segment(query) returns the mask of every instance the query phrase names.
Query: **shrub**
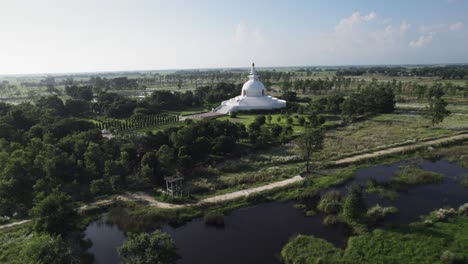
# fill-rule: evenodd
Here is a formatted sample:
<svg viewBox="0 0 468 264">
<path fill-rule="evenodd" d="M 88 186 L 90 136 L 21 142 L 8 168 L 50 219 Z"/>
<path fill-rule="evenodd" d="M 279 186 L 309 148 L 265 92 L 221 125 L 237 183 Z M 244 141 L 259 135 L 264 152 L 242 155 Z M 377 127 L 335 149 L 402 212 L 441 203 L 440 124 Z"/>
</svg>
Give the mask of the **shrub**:
<svg viewBox="0 0 468 264">
<path fill-rule="evenodd" d="M 363 198 L 361 188 L 357 186 L 350 186 L 348 189 L 348 193 L 343 203 L 342 212 L 342 213 L 346 220 L 351 221 L 360 221 L 366 212 L 366 209 Z"/>
<path fill-rule="evenodd" d="M 395 207 L 383 207 L 378 204 L 369 209 L 366 214 L 366 217 L 369 223 L 374 223 L 384 218 L 385 218 L 385 216 L 389 214 L 398 212 L 398 209 Z"/>
<path fill-rule="evenodd" d="M 206 225 L 221 227 L 224 226 L 224 216 L 222 212 L 218 211 L 211 211 L 207 213 L 206 213 L 204 217 L 204 221 Z"/>
<path fill-rule="evenodd" d="M 378 185 L 369 185 L 368 183 L 368 186 L 365 191 L 368 193 L 373 193 L 377 194 L 380 198 L 385 198 L 393 201 L 397 199 L 399 195 L 395 190 L 385 188 L 384 186 Z"/>
<path fill-rule="evenodd" d="M 90 192 L 94 195 L 99 195 L 105 193 L 109 191 L 108 184 L 102 179 L 99 179 L 91 181 L 90 186 Z"/>
<path fill-rule="evenodd" d="M 458 208 L 458 213 L 459 215 L 468 216 L 468 203 L 466 203 L 462 205 Z"/>
<path fill-rule="evenodd" d="M 456 212 L 455 209 L 451 208 L 446 209 L 442 208 L 438 209 L 440 210 L 435 211 L 435 220 L 438 221 L 444 221 L 448 219 L 450 217 L 454 215 L 455 215 Z"/>
<path fill-rule="evenodd" d="M 328 226 L 332 226 L 338 224 L 339 222 L 339 218 L 335 215 L 327 215 L 323 220 L 323 224 Z"/>
<path fill-rule="evenodd" d="M 300 210 L 305 209 L 306 209 L 306 205 L 304 204 L 296 204 L 295 203 L 294 208 L 298 209 L 302 209 Z"/>
<path fill-rule="evenodd" d="M 456 257 L 454 253 L 448 250 L 445 250 L 441 255 L 440 259 L 442 263 L 446 264 L 450 264 L 455 263 L 456 259 Z"/>
<path fill-rule="evenodd" d="M 316 215 L 316 212 L 313 210 L 309 210 L 307 211 L 306 211 L 305 215 L 309 217 Z"/>
<path fill-rule="evenodd" d="M 441 182 L 443 179 L 443 175 L 435 172 L 427 171 L 417 168 L 408 167 L 404 167 L 397 175 L 393 180 L 394 181 L 398 183 L 400 183 L 408 185 L 414 185 L 423 184 L 436 183 Z"/>
<path fill-rule="evenodd" d="M 317 209 L 325 213 L 331 214 L 332 213 L 337 213 L 340 211 L 341 207 L 341 196 L 339 191 L 335 190 L 330 190 L 332 191 L 329 191 L 323 195 L 322 196 L 317 206 Z"/>
<path fill-rule="evenodd" d="M 322 239 L 311 236 L 299 235 L 290 240 L 285 247 L 281 250 L 281 256 L 285 264 L 302 263 L 336 263 L 341 261 L 342 250 L 334 246 L 330 243 Z"/>
<path fill-rule="evenodd" d="M 119 256 L 127 263 L 168 263 L 166 264 L 175 263 L 180 258 L 177 252 L 176 246 L 170 235 L 157 230 L 152 233 L 129 234 L 128 238 L 118 250 Z"/>
<path fill-rule="evenodd" d="M 47 263 L 54 264 L 71 263 L 71 251 L 61 237 L 62 236 L 50 236 L 46 234 L 36 234 L 24 244 L 22 249 L 19 253 L 21 261 L 20 263 Z"/>
</svg>

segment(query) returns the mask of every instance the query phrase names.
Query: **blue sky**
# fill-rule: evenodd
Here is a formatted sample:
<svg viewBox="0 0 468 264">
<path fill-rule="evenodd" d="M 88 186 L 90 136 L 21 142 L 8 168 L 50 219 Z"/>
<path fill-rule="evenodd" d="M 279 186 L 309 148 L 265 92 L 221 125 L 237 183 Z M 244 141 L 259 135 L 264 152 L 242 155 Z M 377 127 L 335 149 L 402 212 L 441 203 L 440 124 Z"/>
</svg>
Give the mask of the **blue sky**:
<svg viewBox="0 0 468 264">
<path fill-rule="evenodd" d="M 386 1 L 354 1 L 350 0 L 304 1 L 259 0 L 255 1 L 234 0 L 230 1 L 200 0 L 195 1 L 89 0 L 1 0 L 0 5 L 0 74 L 24 73 L 72 72 L 160 69 L 239 67 L 247 66 L 253 61 L 260 66 L 353 65 L 378 64 L 468 63 L 468 0 Z"/>
</svg>

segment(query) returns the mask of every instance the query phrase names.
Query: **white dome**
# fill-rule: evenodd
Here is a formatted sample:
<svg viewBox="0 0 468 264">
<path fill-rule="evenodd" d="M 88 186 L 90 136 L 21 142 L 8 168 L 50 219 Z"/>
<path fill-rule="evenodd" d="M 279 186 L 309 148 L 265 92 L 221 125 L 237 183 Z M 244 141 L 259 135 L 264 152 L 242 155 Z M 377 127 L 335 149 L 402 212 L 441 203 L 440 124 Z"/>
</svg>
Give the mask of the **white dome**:
<svg viewBox="0 0 468 264">
<path fill-rule="evenodd" d="M 254 64 L 252 64 L 252 66 L 249 77 L 249 80 L 243 84 L 241 95 L 247 97 L 260 97 L 265 96 L 265 88 L 262 82 L 260 81 L 256 72 Z"/>
<path fill-rule="evenodd" d="M 225 114 L 232 112 L 240 111 L 257 110 L 274 109 L 285 108 L 287 105 L 286 101 L 273 97 L 265 95 L 265 88 L 263 84 L 259 79 L 255 69 L 254 64 L 253 64 L 250 72 L 249 79 L 243 86 L 241 95 L 235 97 L 228 100 L 222 102 L 221 105 L 214 109 L 214 112 L 218 113 Z"/>
<path fill-rule="evenodd" d="M 242 88 L 242 95 L 250 97 L 257 97 L 264 96 L 264 92 L 265 88 L 262 82 L 258 80 L 252 79 L 244 83 L 244 84 Z"/>
</svg>

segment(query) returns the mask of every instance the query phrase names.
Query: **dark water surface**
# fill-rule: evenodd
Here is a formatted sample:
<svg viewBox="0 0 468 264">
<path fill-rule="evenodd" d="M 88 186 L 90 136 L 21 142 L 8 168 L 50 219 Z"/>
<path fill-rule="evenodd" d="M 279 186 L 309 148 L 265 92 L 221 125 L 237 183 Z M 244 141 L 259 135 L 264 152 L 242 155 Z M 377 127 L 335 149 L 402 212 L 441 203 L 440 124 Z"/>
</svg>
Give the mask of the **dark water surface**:
<svg viewBox="0 0 468 264">
<path fill-rule="evenodd" d="M 322 224 L 323 214 L 318 214 L 312 217 L 306 217 L 302 211 L 294 208 L 294 202 L 270 202 L 252 207 L 235 210 L 225 217 L 225 228 L 217 228 L 205 225 L 203 219 L 195 219 L 179 227 L 163 226 L 162 230 L 170 234 L 174 239 L 182 257 L 179 263 L 227 263 L 279 263 L 278 257 L 281 249 L 294 234 L 305 234 L 323 238 L 337 246 L 344 247 L 347 239 L 346 232 L 342 227 L 327 227 Z M 468 174 L 468 170 L 444 161 L 431 162 L 423 160 L 418 161 L 404 161 L 386 165 L 378 165 L 358 170 L 354 178 L 344 185 L 336 189 L 344 190 L 347 185 L 355 183 L 365 184 L 370 177 L 382 182 L 387 181 L 403 166 L 416 162 L 420 168 L 441 173 L 445 175 L 444 181 L 439 184 L 431 184 L 414 187 L 405 192 L 400 192 L 397 201 L 382 200 L 375 195 L 365 195 L 366 203 L 370 206 L 378 203 L 385 206 L 392 205 L 400 209 L 397 214 L 388 216 L 380 225 L 391 224 L 407 224 L 418 220 L 420 215 L 426 214 L 435 209 L 446 206 L 456 207 L 468 201 L 468 190 L 455 181 L 455 177 Z M 118 258 L 116 249 L 125 239 L 123 232 L 113 225 L 104 224 L 102 220 L 93 223 L 85 230 L 86 236 L 92 240 L 93 245 L 89 252 L 95 254 L 97 263 L 118 263 Z"/>
<path fill-rule="evenodd" d="M 90 253 L 94 254 L 95 259 L 95 263 L 101 264 L 110 263 L 119 263 L 119 260 L 117 252 L 117 248 L 122 244 L 125 239 L 124 233 L 115 225 L 106 223 L 104 217 L 103 219 L 93 222 L 86 228 L 85 232 L 86 238 L 88 238 L 93 242 L 92 246 L 89 250 Z"/>
</svg>

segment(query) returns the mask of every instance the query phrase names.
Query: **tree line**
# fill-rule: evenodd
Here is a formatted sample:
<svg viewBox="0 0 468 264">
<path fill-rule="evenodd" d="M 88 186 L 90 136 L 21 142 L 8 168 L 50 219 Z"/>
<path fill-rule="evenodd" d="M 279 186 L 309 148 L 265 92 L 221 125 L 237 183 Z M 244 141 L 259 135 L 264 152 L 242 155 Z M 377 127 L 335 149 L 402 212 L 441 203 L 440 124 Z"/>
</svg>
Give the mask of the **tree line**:
<svg viewBox="0 0 468 264">
<path fill-rule="evenodd" d="M 414 67 L 408 68 L 410 67 L 394 66 L 393 67 L 387 66 L 361 67 L 353 67 L 341 69 L 337 70 L 336 76 L 361 76 L 367 74 L 381 74 L 387 76 L 408 76 L 431 77 L 438 77 L 444 79 L 468 79 L 468 65 L 447 65 L 445 66 L 436 66 Z"/>
</svg>

